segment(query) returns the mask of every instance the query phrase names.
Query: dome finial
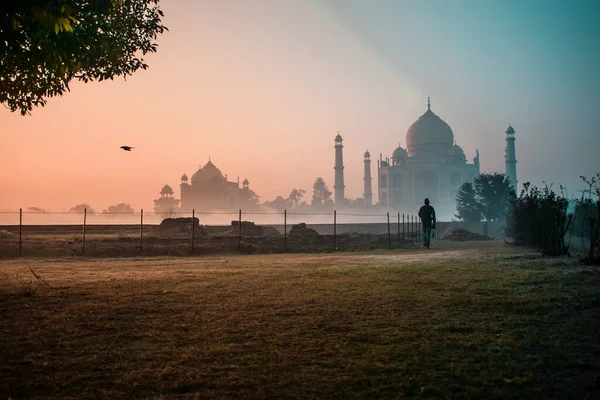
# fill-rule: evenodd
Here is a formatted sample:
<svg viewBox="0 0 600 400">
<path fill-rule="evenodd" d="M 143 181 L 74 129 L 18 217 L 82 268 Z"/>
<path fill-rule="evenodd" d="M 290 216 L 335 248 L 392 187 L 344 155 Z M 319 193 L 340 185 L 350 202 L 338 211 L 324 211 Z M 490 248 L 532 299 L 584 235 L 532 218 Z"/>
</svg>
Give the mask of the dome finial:
<svg viewBox="0 0 600 400">
<path fill-rule="evenodd" d="M 430 110 L 430 98 L 428 95 L 428 102 L 427 107 L 428 105 L 428 110 Z"/>
</svg>

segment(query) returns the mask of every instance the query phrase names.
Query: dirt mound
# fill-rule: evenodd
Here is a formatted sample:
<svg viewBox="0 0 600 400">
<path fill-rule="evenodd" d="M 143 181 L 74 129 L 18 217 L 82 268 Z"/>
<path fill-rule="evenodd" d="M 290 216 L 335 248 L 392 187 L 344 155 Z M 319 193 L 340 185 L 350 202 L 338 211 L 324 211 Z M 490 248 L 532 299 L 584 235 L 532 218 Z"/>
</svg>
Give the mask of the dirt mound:
<svg viewBox="0 0 600 400">
<path fill-rule="evenodd" d="M 14 235 L 14 233 L 10 232 L 5 229 L 1 230 L 0 231 L 0 238 L 6 238 L 13 237 Z"/>
<path fill-rule="evenodd" d="M 292 236 L 311 237 L 320 236 L 318 232 L 315 230 L 306 226 L 306 223 L 298 223 L 300 224 L 293 225 L 290 231 L 289 235 Z"/>
<path fill-rule="evenodd" d="M 242 236 L 263 236 L 264 232 L 263 228 L 260 226 L 254 224 L 256 223 L 249 221 L 241 221 L 241 228 Z M 240 222 L 234 219 L 231 223 L 231 234 L 239 234 Z"/>
<path fill-rule="evenodd" d="M 447 234 L 443 238 L 444 240 L 455 241 L 469 241 L 488 240 L 492 240 L 488 236 L 481 235 L 462 229 L 457 229 Z"/>
<path fill-rule="evenodd" d="M 194 235 L 198 237 L 207 235 L 206 230 L 199 225 L 199 218 L 194 218 L 186 217 L 182 217 L 180 218 L 167 218 L 163 220 L 159 226 L 159 232 L 161 236 L 172 236 L 191 235 L 192 231 L 192 225 L 194 228 Z"/>
<path fill-rule="evenodd" d="M 265 227 L 257 225 L 253 222 L 249 221 L 241 221 L 241 233 L 243 237 L 258 237 L 277 236 L 281 236 L 281 234 L 276 228 L 270 227 Z M 240 223 L 237 220 L 231 221 L 231 228 L 215 233 L 216 236 L 238 236 L 239 234 Z"/>
</svg>

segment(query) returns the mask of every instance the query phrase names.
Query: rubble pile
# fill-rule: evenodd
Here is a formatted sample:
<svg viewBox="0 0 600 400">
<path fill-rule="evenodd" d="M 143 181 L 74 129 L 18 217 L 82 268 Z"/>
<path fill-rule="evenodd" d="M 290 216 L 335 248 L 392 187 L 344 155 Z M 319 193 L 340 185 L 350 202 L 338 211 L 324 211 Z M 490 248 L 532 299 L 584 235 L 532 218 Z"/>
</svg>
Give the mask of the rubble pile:
<svg viewBox="0 0 600 400">
<path fill-rule="evenodd" d="M 289 236 L 292 237 L 296 236 L 303 237 L 313 237 L 320 236 L 319 233 L 315 230 L 306 226 L 306 223 L 298 223 L 300 224 L 293 225 L 290 231 Z"/>
<path fill-rule="evenodd" d="M 205 236 L 207 235 L 206 231 L 204 227 L 200 226 L 198 218 L 193 218 L 193 222 L 191 217 L 182 217 L 178 218 L 167 218 L 163 220 L 159 226 L 159 232 L 161 236 L 174 236 L 191 235 L 192 231 L 192 226 L 194 226 L 194 235 L 197 237 Z"/>
<path fill-rule="evenodd" d="M 444 240 L 455 241 L 470 241 L 487 240 L 492 239 L 486 236 L 477 234 L 463 229 L 457 229 L 447 234 L 443 238 Z"/>
</svg>

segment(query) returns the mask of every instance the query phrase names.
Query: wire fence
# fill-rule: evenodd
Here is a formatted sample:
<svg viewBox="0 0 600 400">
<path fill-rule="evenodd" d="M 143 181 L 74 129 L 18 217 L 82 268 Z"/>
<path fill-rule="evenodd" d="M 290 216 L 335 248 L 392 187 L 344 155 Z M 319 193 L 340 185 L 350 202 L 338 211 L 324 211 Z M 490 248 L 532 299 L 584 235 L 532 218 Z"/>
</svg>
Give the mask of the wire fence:
<svg viewBox="0 0 600 400">
<path fill-rule="evenodd" d="M 0 255 L 5 257 L 22 256 L 103 256 L 112 257 L 142 255 L 176 255 L 230 253 L 322 252 L 382 249 L 412 248 L 422 245 L 422 230 L 420 221 L 416 215 L 389 212 L 375 214 L 331 211 L 333 212 L 262 212 L 210 213 L 192 211 L 168 218 L 141 210 L 133 213 L 106 213 L 98 214 L 84 210 L 80 212 L 20 212 L 2 212 L 0 216 Z M 438 239 L 456 222 L 437 222 Z M 475 230 L 482 230 L 482 226 L 477 226 Z"/>
</svg>

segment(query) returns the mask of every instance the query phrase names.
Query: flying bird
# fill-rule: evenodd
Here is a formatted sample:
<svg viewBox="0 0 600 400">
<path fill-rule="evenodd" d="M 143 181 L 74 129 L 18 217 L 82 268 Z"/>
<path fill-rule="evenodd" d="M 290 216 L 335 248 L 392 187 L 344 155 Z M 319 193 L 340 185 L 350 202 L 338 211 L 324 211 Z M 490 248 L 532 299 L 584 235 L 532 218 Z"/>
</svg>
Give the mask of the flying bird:
<svg viewBox="0 0 600 400">
<path fill-rule="evenodd" d="M 120 148 L 124 150 L 125 151 L 132 151 L 130 150 L 134 148 L 135 147 L 128 146 L 121 146 Z"/>
</svg>

